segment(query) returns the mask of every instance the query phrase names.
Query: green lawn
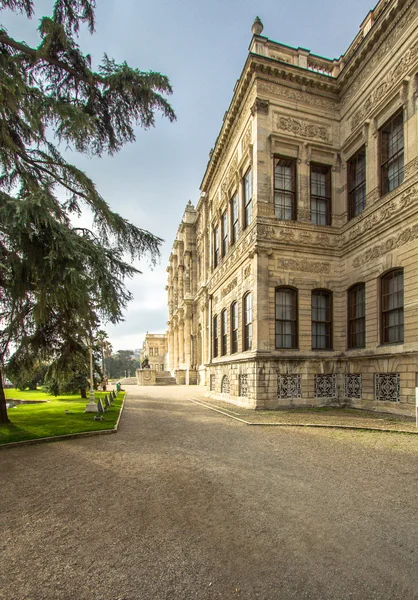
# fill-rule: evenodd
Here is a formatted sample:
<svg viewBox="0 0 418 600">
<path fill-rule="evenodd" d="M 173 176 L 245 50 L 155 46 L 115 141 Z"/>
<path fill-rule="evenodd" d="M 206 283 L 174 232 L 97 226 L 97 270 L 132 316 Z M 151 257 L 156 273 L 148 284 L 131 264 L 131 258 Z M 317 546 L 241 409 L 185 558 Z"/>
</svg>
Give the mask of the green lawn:
<svg viewBox="0 0 418 600">
<path fill-rule="evenodd" d="M 88 400 L 81 399 L 79 395 L 73 395 L 51 396 L 41 390 L 23 392 L 13 389 L 5 390 L 7 399 L 26 400 L 48 400 L 38 404 L 22 404 L 8 410 L 8 415 L 11 422 L 7 424 L 0 424 L 0 445 L 12 442 L 61 435 L 110 429 L 114 427 L 117 420 L 125 393 L 120 391 L 110 409 L 105 414 L 102 421 L 94 421 L 94 413 L 83 413 Z M 95 392 L 95 399 L 104 398 L 106 392 Z"/>
</svg>

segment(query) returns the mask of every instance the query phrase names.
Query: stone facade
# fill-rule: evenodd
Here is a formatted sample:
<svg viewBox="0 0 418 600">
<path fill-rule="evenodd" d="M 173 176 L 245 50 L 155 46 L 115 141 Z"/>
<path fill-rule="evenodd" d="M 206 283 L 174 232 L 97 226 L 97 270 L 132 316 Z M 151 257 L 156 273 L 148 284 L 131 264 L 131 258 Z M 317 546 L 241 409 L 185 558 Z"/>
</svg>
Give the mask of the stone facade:
<svg viewBox="0 0 418 600">
<path fill-rule="evenodd" d="M 147 333 L 141 350 L 140 357 L 141 363 L 145 357 L 148 358 L 150 369 L 156 371 L 165 371 L 167 366 L 168 338 L 166 334 L 153 334 Z"/>
<path fill-rule="evenodd" d="M 204 384 L 211 393 L 240 405 L 272 409 L 290 405 L 345 404 L 413 415 L 418 356 L 418 0 L 381 0 L 365 19 L 355 40 L 340 59 L 332 61 L 276 43 L 261 35 L 259 23 L 254 28 L 250 51 L 202 180 L 200 198 L 195 209 L 189 202 L 180 225 L 168 265 L 169 344 L 170 370 L 184 373 L 184 382 Z"/>
</svg>

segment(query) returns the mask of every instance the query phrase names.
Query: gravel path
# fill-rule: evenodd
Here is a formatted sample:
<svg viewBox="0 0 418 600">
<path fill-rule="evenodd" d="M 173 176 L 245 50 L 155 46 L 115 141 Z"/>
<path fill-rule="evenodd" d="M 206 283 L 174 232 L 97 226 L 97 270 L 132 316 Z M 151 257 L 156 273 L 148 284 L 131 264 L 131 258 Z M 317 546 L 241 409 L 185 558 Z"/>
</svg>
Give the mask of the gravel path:
<svg viewBox="0 0 418 600">
<path fill-rule="evenodd" d="M 249 427 L 188 401 L 187 396 L 200 397 L 197 388 L 141 388 L 131 386 L 118 434 L 3 450 L 0 454 L 0 600 L 171 600 L 254 599 L 271 600 L 418 599 L 418 437 L 377 433 Z"/>
</svg>

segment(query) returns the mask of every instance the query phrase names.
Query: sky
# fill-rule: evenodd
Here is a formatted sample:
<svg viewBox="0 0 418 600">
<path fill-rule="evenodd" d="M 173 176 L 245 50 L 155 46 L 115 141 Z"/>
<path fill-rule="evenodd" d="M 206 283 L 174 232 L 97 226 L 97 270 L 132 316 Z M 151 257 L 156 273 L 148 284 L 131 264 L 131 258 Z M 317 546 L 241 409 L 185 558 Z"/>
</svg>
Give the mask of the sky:
<svg viewBox="0 0 418 600">
<path fill-rule="evenodd" d="M 78 41 L 83 52 L 92 54 L 93 65 L 100 62 L 104 53 L 116 60 L 145 71 L 151 70 L 161 72 L 169 77 L 174 93 L 168 99 L 178 119 L 172 124 L 157 113 L 155 129 L 136 130 L 136 142 L 126 146 L 114 157 L 90 158 L 74 153 L 65 157 L 84 170 L 95 182 L 100 193 L 114 210 L 141 228 L 146 229 L 163 239 L 160 262 L 152 271 L 146 259 L 137 265 L 143 273 L 126 282 L 134 298 L 125 312 L 124 321 L 116 325 L 104 324 L 114 350 L 141 348 L 146 332 L 163 333 L 167 327 L 166 268 L 174 239 L 188 200 L 196 205 L 210 150 L 214 144 L 248 53 L 252 23 L 258 15 L 264 24 L 263 36 L 291 46 L 310 49 L 312 53 L 330 58 L 338 58 L 347 48 L 357 33 L 361 23 L 374 4 L 367 0 L 262 0 L 97 0 L 96 17 L 96 31 L 92 36 L 83 28 Z M 36 29 L 40 17 L 51 14 L 52 0 L 35 0 L 36 15 L 31 21 L 4 10 L 0 15 L 0 21 L 12 36 L 35 46 L 39 40 Z"/>
</svg>

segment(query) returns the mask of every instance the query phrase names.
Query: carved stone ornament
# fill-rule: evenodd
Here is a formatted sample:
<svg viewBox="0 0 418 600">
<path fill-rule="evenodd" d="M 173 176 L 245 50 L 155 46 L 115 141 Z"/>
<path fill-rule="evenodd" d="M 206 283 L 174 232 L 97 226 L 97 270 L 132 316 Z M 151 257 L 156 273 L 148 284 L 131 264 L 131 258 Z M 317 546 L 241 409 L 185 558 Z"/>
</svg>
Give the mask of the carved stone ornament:
<svg viewBox="0 0 418 600">
<path fill-rule="evenodd" d="M 361 106 L 352 117 L 350 125 L 352 130 L 356 129 L 366 118 L 368 115 L 384 97 L 405 74 L 408 70 L 410 65 L 415 61 L 418 56 L 418 40 L 403 56 L 394 67 L 378 85 L 367 97 Z"/>
<path fill-rule="evenodd" d="M 331 271 L 331 267 L 330 263 L 311 261 L 291 259 L 280 258 L 277 262 L 277 267 L 280 269 L 291 271 L 307 272 L 316 273 L 329 274 Z"/>
<path fill-rule="evenodd" d="M 335 109 L 337 105 L 335 101 L 318 95 L 303 91 L 290 87 L 273 83 L 264 82 L 260 82 L 256 88 L 261 92 L 266 92 L 273 95 L 275 97 L 280 97 L 298 102 L 303 102 L 310 105 L 318 106 L 329 109 Z"/>
<path fill-rule="evenodd" d="M 248 265 L 244 268 L 243 273 L 243 279 L 247 279 L 250 276 L 251 272 L 251 265 Z"/>
<path fill-rule="evenodd" d="M 282 116 L 276 113 L 277 118 L 276 121 L 276 125 L 277 129 L 292 133 L 298 137 L 318 139 L 328 142 L 330 139 L 330 128 L 326 126 L 308 122 L 300 119 L 295 119 L 291 117 Z"/>
<path fill-rule="evenodd" d="M 243 136 L 242 143 L 242 149 L 243 155 L 249 148 L 251 143 L 252 133 L 252 126 L 250 122 Z"/>
<path fill-rule="evenodd" d="M 232 281 L 223 288 L 221 292 L 221 297 L 223 298 L 229 294 L 237 285 L 237 278 L 235 277 Z"/>
<path fill-rule="evenodd" d="M 418 238 L 418 225 L 416 225 L 411 227 L 405 228 L 402 232 L 395 236 L 390 237 L 382 243 L 374 246 L 354 259 L 353 262 L 353 267 L 356 268 L 364 264 L 381 257 L 387 253 Z"/>
<path fill-rule="evenodd" d="M 251 114 L 254 115 L 257 113 L 267 115 L 269 110 L 269 100 L 262 99 L 258 98 L 256 98 L 254 103 L 251 107 Z"/>
</svg>

